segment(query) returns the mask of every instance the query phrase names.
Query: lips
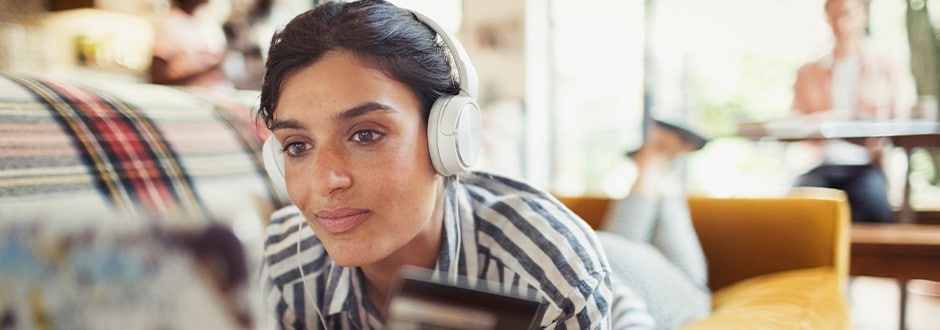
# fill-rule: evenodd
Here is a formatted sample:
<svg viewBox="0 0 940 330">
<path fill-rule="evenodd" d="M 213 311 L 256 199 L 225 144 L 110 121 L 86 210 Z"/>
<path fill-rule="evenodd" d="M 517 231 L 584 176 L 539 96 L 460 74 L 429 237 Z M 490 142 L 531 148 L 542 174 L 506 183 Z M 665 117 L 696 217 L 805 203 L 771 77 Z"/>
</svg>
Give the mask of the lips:
<svg viewBox="0 0 940 330">
<path fill-rule="evenodd" d="M 327 231 L 333 234 L 338 234 L 350 231 L 363 222 L 371 213 L 369 210 L 348 208 L 343 208 L 339 209 L 319 211 L 314 214 L 317 222 Z"/>
</svg>

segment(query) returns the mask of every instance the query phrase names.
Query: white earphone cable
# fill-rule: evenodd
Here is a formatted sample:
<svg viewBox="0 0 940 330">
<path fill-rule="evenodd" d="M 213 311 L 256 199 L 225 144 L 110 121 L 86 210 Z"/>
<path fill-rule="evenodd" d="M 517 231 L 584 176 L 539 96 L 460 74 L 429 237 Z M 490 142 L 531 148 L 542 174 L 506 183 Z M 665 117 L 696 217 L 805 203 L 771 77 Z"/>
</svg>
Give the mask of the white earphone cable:
<svg viewBox="0 0 940 330">
<path fill-rule="evenodd" d="M 448 276 L 452 284 L 457 284 L 458 275 L 459 275 L 461 251 L 463 250 L 462 243 L 463 230 L 457 230 L 455 250 L 453 252 L 455 255 L 454 262 L 455 264 L 454 271 Z M 459 192 L 460 185 L 459 174 L 454 179 L 455 183 L 453 192 L 454 206 L 455 227 L 459 227 L 463 225 L 460 221 L 460 198 L 457 197 Z"/>
</svg>

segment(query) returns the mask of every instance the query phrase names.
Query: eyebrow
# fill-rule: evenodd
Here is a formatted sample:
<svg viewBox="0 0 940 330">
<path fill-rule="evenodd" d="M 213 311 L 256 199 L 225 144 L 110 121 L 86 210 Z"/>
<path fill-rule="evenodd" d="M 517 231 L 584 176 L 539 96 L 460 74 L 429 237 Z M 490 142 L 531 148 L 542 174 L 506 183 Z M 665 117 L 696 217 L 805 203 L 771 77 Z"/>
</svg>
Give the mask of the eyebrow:
<svg viewBox="0 0 940 330">
<path fill-rule="evenodd" d="M 332 118 L 334 122 L 346 121 L 375 111 L 396 112 L 398 111 L 393 107 L 382 103 L 374 102 L 368 102 L 356 106 L 342 112 Z M 306 126 L 294 119 L 286 119 L 284 120 L 274 120 L 271 126 L 272 131 L 279 129 L 301 129 Z"/>
<path fill-rule="evenodd" d="M 375 111 L 396 112 L 396 109 L 388 105 L 376 102 L 369 102 L 357 106 L 347 110 L 341 113 L 333 119 L 336 121 L 343 121 L 352 119 Z"/>
</svg>

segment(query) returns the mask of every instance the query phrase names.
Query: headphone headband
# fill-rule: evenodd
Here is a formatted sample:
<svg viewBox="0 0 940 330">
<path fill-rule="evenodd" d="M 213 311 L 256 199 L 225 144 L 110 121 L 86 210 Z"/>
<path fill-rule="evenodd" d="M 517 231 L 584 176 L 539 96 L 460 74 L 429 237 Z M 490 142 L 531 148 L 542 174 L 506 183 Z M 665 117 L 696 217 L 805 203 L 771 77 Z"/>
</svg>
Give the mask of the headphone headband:
<svg viewBox="0 0 940 330">
<path fill-rule="evenodd" d="M 415 16 L 420 21 L 428 26 L 443 39 L 446 46 L 453 57 L 453 61 L 458 73 L 458 81 L 460 89 L 472 98 L 477 98 L 478 82 L 478 77 L 468 54 L 455 36 L 438 24 L 432 19 L 414 10 L 410 10 Z"/>
</svg>

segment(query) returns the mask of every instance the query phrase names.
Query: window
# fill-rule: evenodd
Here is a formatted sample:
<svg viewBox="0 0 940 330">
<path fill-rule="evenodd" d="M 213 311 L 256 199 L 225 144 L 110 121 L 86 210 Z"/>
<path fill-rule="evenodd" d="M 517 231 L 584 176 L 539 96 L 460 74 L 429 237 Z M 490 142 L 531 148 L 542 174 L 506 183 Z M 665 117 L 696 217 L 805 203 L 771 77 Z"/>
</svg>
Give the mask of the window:
<svg viewBox="0 0 940 330">
<path fill-rule="evenodd" d="M 637 129 L 643 105 L 644 77 L 654 79 L 649 82 L 650 109 L 655 116 L 678 122 L 715 138 L 705 149 L 688 157 L 685 168 L 690 192 L 715 196 L 778 194 L 788 188 L 795 173 L 784 161 L 784 145 L 756 143 L 733 137 L 736 123 L 777 118 L 788 115 L 796 67 L 829 51 L 832 39 L 822 10 L 824 1 L 730 0 L 659 0 L 651 1 L 553 0 L 527 1 L 527 38 L 544 38 L 544 45 L 528 39 L 527 82 L 527 117 L 546 135 L 527 138 L 527 149 L 551 151 L 544 161 L 544 186 L 555 192 L 566 194 L 597 194 L 615 196 L 624 194 L 632 182 L 632 164 L 622 154 L 641 140 Z M 891 50 L 899 65 L 907 65 L 907 44 L 904 23 L 905 1 L 875 0 L 871 4 L 871 43 L 877 48 Z M 644 66 L 644 34 L 648 35 L 650 61 Z M 529 171 L 525 174 L 540 178 L 539 171 Z"/>
<path fill-rule="evenodd" d="M 529 67 L 527 83 L 531 86 L 528 101 L 541 98 L 547 102 L 543 105 L 529 102 L 529 117 L 547 117 L 546 134 L 544 138 L 529 138 L 527 146 L 535 150 L 550 149 L 551 155 L 542 170 L 550 176 L 547 185 L 551 191 L 562 194 L 621 194 L 630 180 L 630 169 L 623 166 L 624 153 L 629 149 L 638 147 L 642 137 L 641 130 L 643 99 L 643 38 L 644 10 L 642 1 L 562 0 L 551 0 L 539 5 L 529 0 L 529 17 L 535 19 L 526 37 L 542 36 L 546 43 L 529 48 L 527 59 Z M 542 35 L 531 30 L 541 26 L 545 29 Z"/>
</svg>

